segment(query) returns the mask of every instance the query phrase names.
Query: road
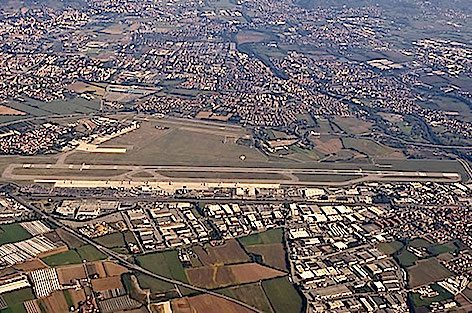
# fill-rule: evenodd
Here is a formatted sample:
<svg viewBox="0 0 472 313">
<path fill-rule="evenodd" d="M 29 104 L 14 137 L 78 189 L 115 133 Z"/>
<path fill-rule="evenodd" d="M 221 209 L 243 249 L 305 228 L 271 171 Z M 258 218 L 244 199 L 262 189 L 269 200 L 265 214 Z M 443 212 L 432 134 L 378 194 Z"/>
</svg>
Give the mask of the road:
<svg viewBox="0 0 472 313">
<path fill-rule="evenodd" d="M 183 287 L 199 292 L 214 296 L 237 304 L 257 313 L 263 313 L 263 312 L 241 301 L 213 291 L 186 283 L 153 273 L 129 261 L 121 255 L 100 245 L 71 228 L 65 225 L 53 217 L 47 214 L 34 206 L 31 205 L 15 194 L 10 194 L 13 199 L 33 211 L 37 214 L 50 222 L 54 225 L 70 233 L 79 238 L 88 244 L 92 245 L 108 257 L 117 261 L 122 265 L 128 268 L 155 278 L 178 286 Z"/>
</svg>

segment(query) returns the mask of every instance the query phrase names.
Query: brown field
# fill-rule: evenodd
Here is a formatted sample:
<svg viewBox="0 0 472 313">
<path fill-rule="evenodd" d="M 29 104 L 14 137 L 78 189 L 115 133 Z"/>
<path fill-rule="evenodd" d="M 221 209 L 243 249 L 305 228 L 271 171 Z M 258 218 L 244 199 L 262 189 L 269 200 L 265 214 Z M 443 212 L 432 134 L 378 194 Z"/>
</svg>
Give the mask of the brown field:
<svg viewBox="0 0 472 313">
<path fill-rule="evenodd" d="M 30 272 L 35 270 L 47 268 L 48 266 L 43 262 L 39 259 L 33 259 L 31 260 L 30 260 L 20 264 L 16 264 L 14 267 L 15 269 L 26 272 Z"/>
<path fill-rule="evenodd" d="M 95 279 L 92 279 L 91 284 L 92 282 L 92 287 L 94 291 L 102 292 L 108 290 L 114 289 L 118 289 L 123 287 L 120 276 L 115 276 L 111 277 Z"/>
<path fill-rule="evenodd" d="M 59 282 L 62 284 L 71 284 L 74 280 L 85 279 L 87 276 L 83 265 L 81 264 L 77 264 L 79 265 L 74 265 L 62 267 L 58 268 L 57 270 Z"/>
<path fill-rule="evenodd" d="M 357 118 L 351 117 L 336 117 L 335 120 L 336 124 L 343 130 L 349 133 L 358 134 L 369 132 L 373 124 L 370 122 L 365 121 Z"/>
<path fill-rule="evenodd" d="M 417 264 L 409 268 L 408 267 L 409 285 L 412 289 L 413 288 L 445 279 L 452 275 L 449 271 L 434 258 L 431 258 L 426 260 L 418 261 Z"/>
<path fill-rule="evenodd" d="M 286 273 L 254 263 L 245 263 L 240 264 L 221 266 L 209 266 L 198 268 L 187 269 L 186 272 L 190 283 L 201 287 L 210 288 L 215 288 L 238 284 L 243 284 L 276 277 L 285 275 Z"/>
<path fill-rule="evenodd" d="M 122 266 L 115 263 L 108 261 L 104 261 L 103 264 L 107 277 L 116 276 L 120 276 L 125 273 L 128 272 L 128 269 Z"/>
<path fill-rule="evenodd" d="M 78 307 L 79 302 L 82 302 L 86 300 L 86 297 L 84 289 L 78 289 L 80 290 L 72 289 L 68 289 L 69 294 L 70 294 L 75 307 Z"/>
<path fill-rule="evenodd" d="M 315 145 L 315 149 L 325 154 L 333 154 L 337 153 L 344 148 L 341 140 L 339 138 L 327 137 L 319 137 L 321 138 L 316 138 L 312 139 L 312 141 Z"/>
<path fill-rule="evenodd" d="M 66 300 L 62 291 L 55 291 L 48 296 L 48 297 L 41 299 L 44 304 L 48 313 L 59 313 L 68 312 L 69 310 Z"/>
<path fill-rule="evenodd" d="M 205 247 L 197 246 L 193 249 L 204 266 L 214 265 L 219 264 L 228 264 L 245 262 L 249 262 L 250 260 L 249 256 L 247 255 L 236 240 L 232 239 L 226 241 L 223 245 L 217 246 L 206 245 Z"/>
<path fill-rule="evenodd" d="M 255 254 L 262 255 L 263 263 L 272 267 L 285 271 L 287 270 L 285 259 L 285 251 L 283 245 L 280 243 L 274 243 L 276 244 L 253 245 L 245 247 L 247 251 Z"/>
<path fill-rule="evenodd" d="M 236 41 L 238 44 L 251 43 L 255 43 L 262 42 L 268 38 L 268 36 L 263 33 L 255 31 L 240 31 L 236 36 Z"/>
<path fill-rule="evenodd" d="M 99 278 L 103 278 L 107 277 L 106 271 L 102 261 L 97 261 L 87 265 L 90 266 L 91 266 L 92 270 L 96 272 L 97 273 Z"/>
<path fill-rule="evenodd" d="M 178 313 L 218 313 L 222 312 L 229 313 L 252 313 L 253 311 L 239 305 L 230 301 L 213 296 L 211 295 L 204 294 L 190 297 L 176 299 L 172 301 L 172 306 L 173 312 Z"/>
<path fill-rule="evenodd" d="M 247 283 L 267 279 L 285 275 L 286 273 L 273 269 L 254 263 L 249 263 L 245 264 L 238 264 L 231 267 L 232 272 L 236 279 L 238 283 Z"/>
<path fill-rule="evenodd" d="M 74 92 L 79 93 L 92 92 L 99 96 L 103 96 L 105 92 L 105 89 L 88 83 L 77 81 L 67 86 L 68 89 Z"/>
<path fill-rule="evenodd" d="M 3 105 L 0 105 L 0 115 L 11 115 L 22 116 L 28 114 L 26 113 Z"/>
<path fill-rule="evenodd" d="M 189 282 L 194 285 L 207 288 L 214 288 L 231 285 L 236 283 L 235 278 L 230 269 L 229 266 L 207 266 L 209 267 L 191 268 L 186 270 L 186 272 Z"/>
</svg>

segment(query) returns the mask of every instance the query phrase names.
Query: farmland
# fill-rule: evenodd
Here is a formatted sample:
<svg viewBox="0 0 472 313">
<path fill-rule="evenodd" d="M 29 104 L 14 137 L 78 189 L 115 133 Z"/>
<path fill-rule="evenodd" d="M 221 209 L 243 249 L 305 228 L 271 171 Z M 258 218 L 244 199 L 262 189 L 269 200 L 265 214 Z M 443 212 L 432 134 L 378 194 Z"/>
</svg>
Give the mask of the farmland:
<svg viewBox="0 0 472 313">
<path fill-rule="evenodd" d="M 43 258 L 42 261 L 48 265 L 52 267 L 63 265 L 74 264 L 78 264 L 82 262 L 82 260 L 79 255 L 75 250 L 71 250 L 64 252 L 50 256 Z"/>
<path fill-rule="evenodd" d="M 234 303 L 224 299 L 222 299 L 211 295 L 204 294 L 195 296 L 176 299 L 172 301 L 172 308 L 173 312 L 178 313 L 186 313 L 190 312 L 195 313 L 219 313 L 223 312 L 228 313 L 252 313 L 253 311 Z"/>
<path fill-rule="evenodd" d="M 283 231 L 281 228 L 277 228 L 260 233 L 240 238 L 239 239 L 240 242 L 244 247 L 247 252 L 262 258 L 261 263 L 283 271 L 287 271 L 285 252 L 283 244 Z"/>
<path fill-rule="evenodd" d="M 4 225 L 0 225 L 0 245 L 8 243 L 12 243 L 17 242 L 31 238 L 31 235 L 22 227 L 18 224 L 8 224 Z"/>
<path fill-rule="evenodd" d="M 244 302 L 262 311 L 267 312 L 272 312 L 272 310 L 269 301 L 264 292 L 260 284 L 254 283 L 255 284 L 250 284 L 227 288 L 219 290 L 218 292 L 239 300 Z"/>
<path fill-rule="evenodd" d="M 3 313 L 21 313 L 26 312 L 22 302 L 34 299 L 34 295 L 31 288 L 24 288 L 18 290 L 5 293 L 4 292 L 1 296 L 7 305 L 7 309 L 0 311 Z"/>
<path fill-rule="evenodd" d="M 178 258 L 177 251 L 173 250 L 172 251 L 168 251 L 137 256 L 136 259 L 137 263 L 144 268 L 154 273 L 170 278 L 184 282 L 187 282 L 187 278 L 183 267 Z"/>
<path fill-rule="evenodd" d="M 210 265 L 221 264 L 227 264 L 247 262 L 250 261 L 249 257 L 239 245 L 236 240 L 228 240 L 222 245 L 215 246 L 207 245 L 204 247 L 199 246 L 195 246 L 193 249 L 197 255 L 202 264 L 206 266 Z"/>
<path fill-rule="evenodd" d="M 303 305 L 303 301 L 301 297 L 294 287 L 290 283 L 287 278 L 282 277 L 270 280 L 264 281 L 262 283 L 263 288 L 273 308 L 277 313 L 292 312 L 302 312 Z"/>
<path fill-rule="evenodd" d="M 254 263 L 244 263 L 242 264 L 215 266 L 211 266 L 187 269 L 187 275 L 190 282 L 191 283 L 197 286 L 208 288 L 216 288 L 233 285 L 248 283 L 285 275 L 285 273 Z"/>
<path fill-rule="evenodd" d="M 262 244 L 266 244 L 281 243 L 282 241 L 283 235 L 283 231 L 280 227 L 275 229 L 270 230 L 260 233 L 258 233 L 248 236 L 237 239 L 245 246 Z"/>
</svg>

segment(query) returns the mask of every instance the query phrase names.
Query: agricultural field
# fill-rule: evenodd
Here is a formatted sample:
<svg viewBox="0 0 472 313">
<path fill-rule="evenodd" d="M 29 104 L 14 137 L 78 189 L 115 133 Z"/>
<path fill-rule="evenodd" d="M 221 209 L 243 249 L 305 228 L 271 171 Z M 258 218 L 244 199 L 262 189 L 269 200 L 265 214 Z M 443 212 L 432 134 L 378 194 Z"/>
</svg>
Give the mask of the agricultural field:
<svg viewBox="0 0 472 313">
<path fill-rule="evenodd" d="M 55 291 L 48 296 L 39 300 L 41 304 L 40 307 L 44 307 L 46 310 L 46 312 L 57 313 L 68 312 L 69 308 L 67 301 L 63 292 L 61 291 Z"/>
<path fill-rule="evenodd" d="M 238 239 L 248 253 L 252 253 L 258 262 L 283 271 L 287 271 L 286 256 L 283 244 L 283 230 L 280 228 L 276 228 L 265 232 L 243 237 Z M 258 257 L 261 260 L 257 260 Z"/>
<path fill-rule="evenodd" d="M 7 305 L 8 306 L 6 309 L 0 310 L 1 313 L 27 313 L 23 305 L 23 302 L 34 299 L 33 289 L 29 288 L 21 289 L 5 293 L 4 292 L 1 296 Z"/>
<path fill-rule="evenodd" d="M 232 239 L 226 241 L 223 245 L 213 246 L 209 245 L 201 246 L 195 246 L 193 249 L 197 255 L 201 263 L 205 266 L 220 264 L 228 264 L 249 262 L 250 258 L 241 247 L 236 240 Z"/>
<path fill-rule="evenodd" d="M 219 288 L 227 286 L 249 283 L 285 275 L 286 273 L 255 263 L 242 263 L 244 264 L 226 265 L 218 265 L 187 269 L 186 272 L 190 283 L 200 287 L 209 288 Z"/>
<path fill-rule="evenodd" d="M 409 286 L 413 288 L 424 285 L 439 281 L 451 276 L 451 273 L 442 265 L 438 262 L 436 258 L 428 258 L 430 259 L 422 260 L 418 261 L 414 266 L 408 268 Z"/>
<path fill-rule="evenodd" d="M 232 287 L 226 288 L 217 291 L 219 292 L 233 298 L 237 299 L 246 303 L 264 312 L 272 312 L 271 306 L 269 301 L 264 292 L 260 284 L 256 283 L 254 284 L 250 284 Z"/>
<path fill-rule="evenodd" d="M 255 245 L 247 246 L 246 249 L 249 253 L 253 254 L 262 258 L 261 263 L 268 266 L 284 271 L 287 271 L 286 256 L 283 244 L 279 243 L 280 244 L 269 244 Z"/>
<path fill-rule="evenodd" d="M 270 302 L 272 307 L 276 313 L 293 312 L 302 312 L 303 306 L 303 300 L 300 295 L 294 287 L 288 280 L 286 277 L 282 277 L 264 281 L 263 280 L 262 285 L 264 290 Z"/>
<path fill-rule="evenodd" d="M 106 255 L 105 255 L 94 247 L 95 246 L 89 245 L 85 245 L 76 249 L 77 252 L 79 256 L 80 256 L 82 260 L 86 260 L 89 262 L 91 262 L 106 259 Z"/>
<path fill-rule="evenodd" d="M 283 239 L 283 230 L 280 228 L 276 228 L 263 232 L 254 234 L 244 237 L 242 237 L 238 239 L 241 244 L 245 246 L 263 244 L 268 244 L 281 243 Z"/>
<path fill-rule="evenodd" d="M 370 132 L 373 125 L 373 123 L 360 119 L 352 117 L 336 117 L 334 120 L 335 125 L 337 126 L 343 131 L 347 133 L 355 134 L 359 134 L 366 133 Z"/>
<path fill-rule="evenodd" d="M 156 274 L 184 282 L 188 282 L 187 277 L 184 269 L 178 258 L 178 253 L 174 250 L 162 252 L 142 255 L 136 257 L 136 261 L 139 265 L 148 270 Z"/>
<path fill-rule="evenodd" d="M 178 313 L 219 313 L 223 312 L 228 313 L 251 313 L 254 312 L 233 302 L 210 295 L 207 294 L 197 295 L 198 296 L 179 298 L 172 301 L 172 308 L 173 312 Z"/>
<path fill-rule="evenodd" d="M 73 250 L 68 250 L 70 251 L 67 251 L 50 256 L 43 258 L 41 260 L 49 266 L 54 267 L 64 265 L 75 264 L 79 264 L 83 261 L 77 252 L 77 251 Z"/>
<path fill-rule="evenodd" d="M 0 225 L 0 245 L 17 242 L 28 239 L 32 237 L 25 229 L 15 222 L 14 224 L 10 224 Z"/>
<path fill-rule="evenodd" d="M 126 231 L 124 232 L 116 232 L 99 237 L 94 239 L 96 242 L 105 247 L 113 250 L 120 253 L 128 253 L 127 243 L 136 243 L 136 239 L 130 231 Z"/>
</svg>

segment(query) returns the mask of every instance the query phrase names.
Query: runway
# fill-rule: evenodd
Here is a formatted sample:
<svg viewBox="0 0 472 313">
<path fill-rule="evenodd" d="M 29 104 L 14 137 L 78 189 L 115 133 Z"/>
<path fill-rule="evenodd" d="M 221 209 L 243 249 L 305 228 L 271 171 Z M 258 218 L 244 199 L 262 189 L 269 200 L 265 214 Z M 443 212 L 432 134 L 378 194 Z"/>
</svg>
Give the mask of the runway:
<svg viewBox="0 0 472 313">
<path fill-rule="evenodd" d="M 241 184 L 252 185 L 268 184 L 291 185 L 326 185 L 339 186 L 368 181 L 421 181 L 452 182 L 461 181 L 461 174 L 449 172 L 406 171 L 388 170 L 364 170 L 359 168 L 347 169 L 325 169 L 285 168 L 277 167 L 257 168 L 201 166 L 158 166 L 108 165 L 83 164 L 79 165 L 57 164 L 10 164 L 1 175 L 4 180 L 53 182 L 58 181 L 80 182 L 103 181 L 109 184 L 113 182 L 125 182 L 129 185 L 144 184 L 164 184 L 168 185 L 173 183 L 177 185 L 194 184 L 203 185 L 219 183 L 235 185 Z M 200 173 L 202 177 L 185 177 L 185 173 Z M 179 177 L 164 176 L 166 172 L 171 173 L 181 173 Z M 311 179 L 302 180 L 296 175 L 309 175 Z M 207 174 L 219 174 L 225 177 L 204 177 Z M 133 177 L 137 173 L 147 173 L 147 177 Z M 281 179 L 265 178 L 269 175 L 280 175 Z M 103 175 L 93 175 L 99 172 Z M 244 178 L 237 177 L 244 174 Z M 317 182 L 317 178 L 324 178 Z"/>
</svg>

